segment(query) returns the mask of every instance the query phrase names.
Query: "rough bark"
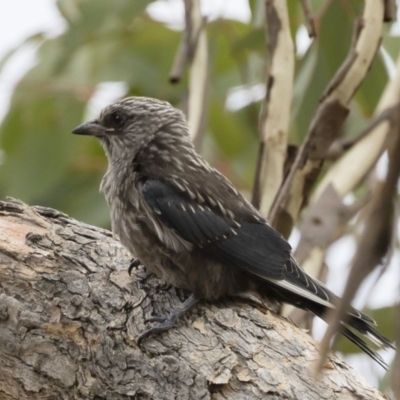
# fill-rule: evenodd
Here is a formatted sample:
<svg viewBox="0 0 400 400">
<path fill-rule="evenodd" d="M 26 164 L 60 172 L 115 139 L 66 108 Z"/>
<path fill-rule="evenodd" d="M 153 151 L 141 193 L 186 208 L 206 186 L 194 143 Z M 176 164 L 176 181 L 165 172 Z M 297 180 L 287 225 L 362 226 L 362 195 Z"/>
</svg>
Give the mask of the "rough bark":
<svg viewBox="0 0 400 400">
<path fill-rule="evenodd" d="M 29 207 L 19 201 L 0 202 L 0 399 L 282 399 L 384 399 L 380 394 L 337 357 L 330 355 L 318 381 L 312 378 L 310 368 L 318 356 L 316 345 L 312 338 L 285 319 L 270 312 L 261 306 L 237 300 L 228 300 L 214 304 L 201 304 L 181 320 L 176 328 L 155 338 L 147 339 L 140 349 L 136 343 L 137 335 L 145 329 L 145 320 L 152 316 L 158 316 L 179 305 L 179 298 L 174 288 L 168 288 L 154 276 L 148 275 L 143 267 L 139 267 L 131 278 L 127 272 L 130 256 L 110 232 L 78 222 L 57 211 L 41 207 Z"/>
</svg>

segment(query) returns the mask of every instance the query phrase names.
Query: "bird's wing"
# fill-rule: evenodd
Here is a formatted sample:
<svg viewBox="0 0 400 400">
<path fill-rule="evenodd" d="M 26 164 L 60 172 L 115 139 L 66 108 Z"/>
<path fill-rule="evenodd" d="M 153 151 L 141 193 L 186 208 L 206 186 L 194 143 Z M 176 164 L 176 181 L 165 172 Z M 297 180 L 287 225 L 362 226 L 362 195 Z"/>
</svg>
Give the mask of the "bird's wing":
<svg viewBox="0 0 400 400">
<path fill-rule="evenodd" d="M 142 189 L 143 196 L 159 221 L 185 241 L 202 248 L 204 252 L 229 265 L 233 265 L 270 282 L 298 296 L 307 298 L 322 305 L 332 307 L 336 297 L 325 287 L 305 273 L 298 265 L 291 255 L 291 247 L 283 237 L 260 217 L 255 219 L 254 210 L 243 206 L 237 209 L 232 213 L 227 212 L 223 214 L 218 206 L 214 207 L 200 204 L 197 198 L 179 190 L 170 183 L 154 179 L 147 180 Z M 165 241 L 169 236 L 162 234 L 160 240 Z"/>
<path fill-rule="evenodd" d="M 281 235 L 260 218 L 257 222 L 254 218 L 253 211 L 244 207 L 235 213 L 221 213 L 217 207 L 213 208 L 207 205 L 203 205 L 197 200 L 182 192 L 169 183 L 158 180 L 147 180 L 142 189 L 143 196 L 147 203 L 162 223 L 186 241 L 196 246 L 203 247 L 203 251 L 225 263 L 237 266 L 266 279 L 283 280 L 286 270 L 286 264 L 291 258 L 291 247 Z"/>
<path fill-rule="evenodd" d="M 254 209 L 243 207 L 232 214 L 227 212 L 223 214 L 219 207 L 213 208 L 199 204 L 198 200 L 174 187 L 173 184 L 154 179 L 146 181 L 142 189 L 143 196 L 150 207 L 160 221 L 185 241 L 202 248 L 204 252 L 229 265 L 233 265 L 270 282 L 274 285 L 287 291 L 286 301 L 293 300 L 292 304 L 297 304 L 299 298 L 311 300 L 310 310 L 316 313 L 315 308 L 316 304 L 331 308 L 337 304 L 338 298 L 326 286 L 309 276 L 297 263 L 291 254 L 291 247 L 281 235 L 261 218 L 254 219 Z M 351 308 L 350 313 L 353 317 L 371 323 L 375 323 L 373 319 L 357 310 Z"/>
</svg>

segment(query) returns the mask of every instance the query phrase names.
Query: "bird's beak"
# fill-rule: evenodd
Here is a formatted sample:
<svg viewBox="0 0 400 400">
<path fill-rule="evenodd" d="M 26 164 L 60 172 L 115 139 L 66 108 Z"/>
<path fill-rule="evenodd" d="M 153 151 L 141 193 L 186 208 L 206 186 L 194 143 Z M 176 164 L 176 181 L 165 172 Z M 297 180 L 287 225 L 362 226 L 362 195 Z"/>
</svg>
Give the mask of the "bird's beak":
<svg viewBox="0 0 400 400">
<path fill-rule="evenodd" d="M 72 132 L 73 134 L 86 135 L 90 135 L 99 137 L 104 136 L 106 132 L 113 130 L 113 129 L 106 128 L 96 121 L 91 121 L 84 123 L 75 128 Z"/>
</svg>

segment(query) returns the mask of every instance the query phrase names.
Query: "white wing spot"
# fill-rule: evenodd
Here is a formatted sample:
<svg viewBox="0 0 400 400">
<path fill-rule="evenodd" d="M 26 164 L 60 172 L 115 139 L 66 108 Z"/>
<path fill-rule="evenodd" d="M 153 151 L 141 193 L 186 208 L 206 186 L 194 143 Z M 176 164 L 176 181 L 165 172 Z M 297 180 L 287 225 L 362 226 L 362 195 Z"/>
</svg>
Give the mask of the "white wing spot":
<svg viewBox="0 0 400 400">
<path fill-rule="evenodd" d="M 175 181 L 174 180 L 175 185 L 183 192 L 185 191 L 185 189 L 179 182 Z"/>
<path fill-rule="evenodd" d="M 214 208 L 217 204 L 214 199 L 213 199 L 210 195 L 208 199 L 210 204 L 211 204 Z"/>
<path fill-rule="evenodd" d="M 191 191 L 191 190 L 187 188 L 187 191 L 191 199 L 194 200 L 196 199 L 196 197 L 195 193 Z"/>
<path fill-rule="evenodd" d="M 222 205 L 218 199 L 217 202 L 217 203 L 221 211 L 221 213 L 225 215 L 226 213 L 225 209 Z"/>
<path fill-rule="evenodd" d="M 236 216 L 234 214 L 231 210 L 227 210 L 227 212 L 228 216 L 232 219 Z"/>
<path fill-rule="evenodd" d="M 202 195 L 198 192 L 197 193 L 197 197 L 200 203 L 206 202 L 205 201 L 205 200 Z"/>
</svg>

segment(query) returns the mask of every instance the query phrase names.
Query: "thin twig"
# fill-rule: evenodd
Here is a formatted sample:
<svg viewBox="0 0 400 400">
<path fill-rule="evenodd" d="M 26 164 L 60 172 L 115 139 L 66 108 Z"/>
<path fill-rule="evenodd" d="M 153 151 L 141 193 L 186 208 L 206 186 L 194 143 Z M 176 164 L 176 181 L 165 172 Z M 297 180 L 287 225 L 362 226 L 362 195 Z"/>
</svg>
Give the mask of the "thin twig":
<svg viewBox="0 0 400 400">
<path fill-rule="evenodd" d="M 185 0 L 184 4 L 185 6 L 185 27 L 183 33 L 182 39 L 177 51 L 171 70 L 169 79 L 171 83 L 178 83 L 182 76 L 186 65 L 189 61 L 190 57 L 193 53 L 191 46 L 193 42 L 193 29 L 192 20 L 190 16 L 193 6 L 192 0 Z"/>
<path fill-rule="evenodd" d="M 384 0 L 385 11 L 384 16 L 384 21 L 387 22 L 391 22 L 395 20 L 396 19 L 397 11 L 396 1 L 394 0 Z"/>
<path fill-rule="evenodd" d="M 188 44 L 186 39 L 186 35 L 184 35 L 180 44 L 177 51 L 169 77 L 169 81 L 174 84 L 179 83 L 184 71 L 185 66 L 187 62 L 188 56 Z"/>
<path fill-rule="evenodd" d="M 312 13 L 312 9 L 311 5 L 310 0 L 300 0 L 301 5 L 303 9 L 303 13 L 304 13 L 307 24 L 307 28 L 308 34 L 310 38 L 313 38 L 317 36 L 315 23 L 314 18 Z"/>
<path fill-rule="evenodd" d="M 176 54 L 169 78 L 171 83 L 178 83 L 182 76 L 186 65 L 190 65 L 187 105 L 188 122 L 190 129 L 191 136 L 195 143 L 196 147 L 200 147 L 201 135 L 205 124 L 207 97 L 208 61 L 208 50 L 207 39 L 205 29 L 207 22 L 207 18 L 201 15 L 200 0 L 184 0 L 185 10 L 185 28 L 182 40 Z"/>
<path fill-rule="evenodd" d="M 174 60 L 173 65 L 170 72 L 169 77 L 170 82 L 174 84 L 179 83 L 185 70 L 185 66 L 192 61 L 198 43 L 199 37 L 206 25 L 207 19 L 203 17 L 201 27 L 195 31 L 193 31 L 193 25 L 192 21 L 191 14 L 193 7 L 192 1 L 185 1 L 185 27 L 181 42 L 179 46 L 176 54 Z"/>
<path fill-rule="evenodd" d="M 372 120 L 359 134 L 354 137 L 350 138 L 342 138 L 337 140 L 332 144 L 327 153 L 326 158 L 330 160 L 339 158 L 344 152 L 348 150 L 369 134 L 373 130 L 380 124 L 384 121 L 390 118 L 393 111 L 393 107 L 397 107 L 396 105 L 385 110 L 377 117 Z"/>
</svg>

